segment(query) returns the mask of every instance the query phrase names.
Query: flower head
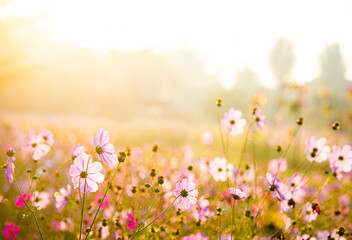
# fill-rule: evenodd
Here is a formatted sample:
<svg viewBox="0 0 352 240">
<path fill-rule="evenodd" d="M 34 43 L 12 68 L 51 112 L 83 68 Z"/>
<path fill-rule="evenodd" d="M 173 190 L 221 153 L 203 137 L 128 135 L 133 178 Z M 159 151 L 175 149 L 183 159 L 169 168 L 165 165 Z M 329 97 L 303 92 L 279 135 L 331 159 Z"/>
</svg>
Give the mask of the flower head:
<svg viewBox="0 0 352 240">
<path fill-rule="evenodd" d="M 190 208 L 191 204 L 196 204 L 197 200 L 198 192 L 199 191 L 194 188 L 196 188 L 196 184 L 195 183 L 188 180 L 188 179 L 185 178 L 181 180 L 183 181 L 177 183 L 176 186 L 174 193 L 175 196 L 178 197 L 178 203 L 179 203 L 186 209 Z"/>
<path fill-rule="evenodd" d="M 330 164 L 331 168 L 335 170 L 336 171 L 350 172 L 352 169 L 352 150 L 350 145 L 344 145 L 341 150 L 341 148 L 335 145 L 332 148 L 332 153 L 330 153 L 328 157 Z"/>
<path fill-rule="evenodd" d="M 228 164 L 226 158 L 215 158 L 211 163 L 210 161 L 209 168 L 210 174 L 212 175 L 214 180 L 217 181 L 226 181 L 228 176 L 230 176 L 230 172 L 233 168 L 233 166 L 232 164 Z"/>
<path fill-rule="evenodd" d="M 263 113 L 263 110 L 261 109 L 255 109 L 253 113 L 253 117 L 255 124 L 259 127 L 257 128 L 262 129 L 266 124 L 266 118 Z"/>
<path fill-rule="evenodd" d="M 57 191 L 54 195 L 56 202 L 55 206 L 56 206 L 57 209 L 62 209 L 67 203 L 71 194 L 71 186 L 69 185 L 67 185 L 66 188 L 61 188 L 58 193 Z"/>
<path fill-rule="evenodd" d="M 246 124 L 246 120 L 242 118 L 242 112 L 238 110 L 232 108 L 227 112 L 225 113 L 223 118 L 222 121 L 222 126 L 231 134 L 229 135 L 235 136 L 244 133 L 244 127 Z"/>
<path fill-rule="evenodd" d="M 135 216 L 134 218 L 133 214 L 129 213 L 127 215 L 127 224 L 126 224 L 128 228 L 132 231 L 135 229 L 136 223 Z"/>
<path fill-rule="evenodd" d="M 101 193 L 97 194 L 94 198 L 94 203 L 98 208 L 103 198 L 104 194 Z M 105 209 L 107 206 L 111 201 L 110 197 L 107 194 L 104 200 L 101 205 L 101 209 Z"/>
<path fill-rule="evenodd" d="M 266 175 L 266 178 L 263 178 L 266 180 L 268 187 L 270 191 L 274 192 L 279 200 L 286 200 L 285 196 L 279 191 L 280 185 L 281 187 L 281 182 L 276 178 L 274 174 L 268 172 Z"/>
<path fill-rule="evenodd" d="M 243 191 L 240 189 L 233 188 L 229 188 L 228 190 L 231 196 L 236 200 L 240 199 L 241 200 L 245 199 L 247 196 L 247 194 Z"/>
<path fill-rule="evenodd" d="M 100 128 L 95 136 L 93 141 L 96 148 L 96 151 L 98 155 L 98 159 L 102 161 L 104 164 L 108 165 L 109 168 L 112 169 L 117 166 L 118 160 L 116 154 L 114 154 L 115 149 L 113 145 L 110 143 L 108 143 L 109 139 L 109 132 Z"/>
<path fill-rule="evenodd" d="M 41 134 L 43 138 L 43 140 L 47 145 L 52 146 L 54 144 L 53 135 L 49 130 L 45 129 L 43 129 L 41 133 Z"/>
<path fill-rule="evenodd" d="M 306 147 L 305 148 L 305 153 L 307 157 L 308 160 L 310 161 L 322 162 L 328 159 L 328 155 L 330 151 L 330 147 L 325 145 L 327 140 L 326 138 L 319 138 L 316 136 L 312 136 L 311 139 L 307 140 L 305 143 Z"/>
<path fill-rule="evenodd" d="M 25 204 L 21 196 L 17 196 L 16 200 L 15 205 L 17 208 L 22 208 L 26 205 Z M 23 192 L 23 197 L 27 203 L 29 203 L 30 197 L 30 195 L 29 194 L 25 192 L 24 194 Z"/>
<path fill-rule="evenodd" d="M 83 153 L 84 153 L 84 147 L 82 146 L 79 145 L 81 144 L 78 144 L 73 147 L 75 148 L 73 148 L 71 153 L 72 159 L 73 160 L 77 157 Z"/>
<path fill-rule="evenodd" d="M 11 223 L 7 224 L 3 230 L 3 237 L 6 239 L 11 240 L 16 238 L 18 233 L 19 233 L 20 227 L 15 225 L 14 223 Z"/>
<path fill-rule="evenodd" d="M 101 163 L 99 162 L 90 162 L 88 163 L 90 156 L 85 153 L 83 153 L 74 160 L 74 165 L 71 165 L 69 173 L 73 178 L 72 179 L 73 184 L 76 189 L 79 185 L 81 191 L 86 191 L 95 192 L 99 189 L 97 183 L 102 183 L 104 179 L 104 175 L 100 172 L 103 168 Z M 86 187 L 85 185 L 86 182 Z"/>
<path fill-rule="evenodd" d="M 36 131 L 31 131 L 29 134 L 29 138 L 26 142 L 26 146 L 25 147 L 27 151 L 31 153 L 32 157 L 34 160 L 38 160 L 47 154 L 50 150 L 50 146 L 46 144 L 44 139 L 42 133 L 36 134 Z"/>
<path fill-rule="evenodd" d="M 207 131 L 208 132 L 204 132 L 202 135 L 202 142 L 207 145 L 211 145 L 212 144 L 214 139 L 213 140 L 213 136 L 211 132 Z"/>
<path fill-rule="evenodd" d="M 42 209 L 46 208 L 50 202 L 50 194 L 47 192 L 41 192 L 35 191 L 34 194 L 35 197 L 34 202 L 35 207 Z"/>
</svg>

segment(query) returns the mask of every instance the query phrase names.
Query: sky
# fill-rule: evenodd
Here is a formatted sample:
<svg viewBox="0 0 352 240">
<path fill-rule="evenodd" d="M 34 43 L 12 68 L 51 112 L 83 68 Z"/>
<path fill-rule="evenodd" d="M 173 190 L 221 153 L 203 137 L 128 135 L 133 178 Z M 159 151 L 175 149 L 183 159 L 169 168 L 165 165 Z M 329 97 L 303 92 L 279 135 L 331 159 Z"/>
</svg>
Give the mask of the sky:
<svg viewBox="0 0 352 240">
<path fill-rule="evenodd" d="M 19 16 L 37 19 L 38 27 L 42 28 L 49 33 L 51 37 L 60 42 L 71 42 L 98 52 L 106 52 L 113 48 L 125 51 L 151 50 L 157 53 L 169 54 L 183 49 L 194 51 L 201 57 L 206 58 L 207 70 L 210 74 L 218 74 L 224 87 L 231 87 L 236 80 L 237 72 L 246 67 L 251 67 L 268 87 L 275 87 L 274 77 L 269 67 L 268 54 L 279 38 L 287 38 L 293 43 L 296 56 L 296 62 L 290 78 L 300 83 L 308 81 L 316 77 L 319 73 L 318 57 L 327 45 L 336 43 L 340 44 L 341 50 L 347 66 L 347 78 L 352 79 L 352 31 L 350 30 L 352 22 L 352 0 L 297 0 L 293 1 L 283 0 L 264 0 L 227 1 L 217 0 L 211 1 L 179 0 L 175 1 L 167 0 L 132 0 L 126 1 L 108 0 L 14 0 L 0 9 L 0 18 L 11 16 Z"/>
</svg>

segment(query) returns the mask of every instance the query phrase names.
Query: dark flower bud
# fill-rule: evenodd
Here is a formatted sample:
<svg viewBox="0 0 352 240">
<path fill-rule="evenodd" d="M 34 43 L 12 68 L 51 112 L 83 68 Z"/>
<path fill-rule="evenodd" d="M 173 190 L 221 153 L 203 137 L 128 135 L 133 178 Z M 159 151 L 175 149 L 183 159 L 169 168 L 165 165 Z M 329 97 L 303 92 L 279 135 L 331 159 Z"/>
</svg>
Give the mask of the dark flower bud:
<svg viewBox="0 0 352 240">
<path fill-rule="evenodd" d="M 128 145 L 127 147 L 126 145 L 125 152 L 128 157 L 131 156 L 131 149 Z"/>
<path fill-rule="evenodd" d="M 102 224 L 104 227 L 108 225 L 107 221 L 108 220 L 104 219 L 102 220 Z"/>
<path fill-rule="evenodd" d="M 136 193 L 137 191 L 137 186 L 133 186 L 132 189 L 132 193 Z"/>
<path fill-rule="evenodd" d="M 164 177 L 162 176 L 158 176 L 158 184 L 162 185 L 163 183 L 164 185 Z"/>
<path fill-rule="evenodd" d="M 301 117 L 299 117 L 296 121 L 296 122 L 299 126 L 303 125 L 304 119 Z"/>
<path fill-rule="evenodd" d="M 27 173 L 31 173 L 32 171 L 32 169 L 27 169 Z"/>
<path fill-rule="evenodd" d="M 276 151 L 279 153 L 282 152 L 282 146 L 281 145 L 277 145 L 276 147 Z"/>
<path fill-rule="evenodd" d="M 189 165 L 187 169 L 190 171 L 194 170 L 193 169 L 193 166 L 191 165 Z"/>
<path fill-rule="evenodd" d="M 151 177 L 155 177 L 156 175 L 156 169 L 151 169 L 150 175 Z"/>
<path fill-rule="evenodd" d="M 11 148 L 10 147 L 7 151 L 7 156 L 9 157 L 13 157 L 15 154 L 15 150 Z"/>
<path fill-rule="evenodd" d="M 163 232 L 167 229 L 163 226 L 161 226 L 160 229 L 161 232 Z"/>
<path fill-rule="evenodd" d="M 181 209 L 178 208 L 176 211 L 176 215 L 178 216 L 181 215 Z"/>
<path fill-rule="evenodd" d="M 150 183 L 146 183 L 145 186 L 146 188 L 150 188 L 151 186 L 151 184 Z"/>
<path fill-rule="evenodd" d="M 220 98 L 218 98 L 216 102 L 216 106 L 221 107 L 222 105 L 222 99 Z"/>
<path fill-rule="evenodd" d="M 119 162 L 121 163 L 125 161 L 126 157 L 126 153 L 124 152 L 119 152 L 118 159 Z"/>
<path fill-rule="evenodd" d="M 337 121 L 335 121 L 332 125 L 332 130 L 334 130 L 335 131 L 340 129 L 340 123 Z"/>
<path fill-rule="evenodd" d="M 152 151 L 156 153 L 158 150 L 158 145 L 154 145 L 152 148 Z"/>
<path fill-rule="evenodd" d="M 290 200 L 289 198 L 288 205 L 289 206 L 293 208 L 295 208 L 295 201 L 291 198 Z"/>
<path fill-rule="evenodd" d="M 246 217 L 250 217 L 251 212 L 248 210 L 247 211 L 246 209 L 245 214 Z"/>
<path fill-rule="evenodd" d="M 86 233 L 89 233 L 91 229 L 88 227 L 87 229 L 86 227 L 86 231 L 85 229 Z"/>
<path fill-rule="evenodd" d="M 337 210 L 333 212 L 335 213 L 334 214 L 335 216 L 339 216 L 341 213 L 341 211 Z"/>
<path fill-rule="evenodd" d="M 201 224 L 201 220 L 198 219 L 196 222 L 196 226 L 198 226 L 198 228 Z"/>
<path fill-rule="evenodd" d="M 34 175 L 33 178 L 33 180 L 38 180 L 40 178 L 36 175 Z"/>
<path fill-rule="evenodd" d="M 337 233 L 339 236 L 343 236 L 345 232 L 345 228 L 344 227 L 340 227 L 337 232 Z"/>
<path fill-rule="evenodd" d="M 159 193 L 160 191 L 160 190 L 157 186 L 154 190 L 155 193 Z"/>
</svg>

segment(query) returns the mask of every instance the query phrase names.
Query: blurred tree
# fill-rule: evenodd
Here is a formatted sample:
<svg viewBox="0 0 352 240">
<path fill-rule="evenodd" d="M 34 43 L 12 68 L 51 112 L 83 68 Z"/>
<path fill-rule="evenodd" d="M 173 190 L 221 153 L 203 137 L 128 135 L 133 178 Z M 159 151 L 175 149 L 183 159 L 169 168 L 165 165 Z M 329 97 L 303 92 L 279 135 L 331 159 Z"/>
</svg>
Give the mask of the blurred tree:
<svg viewBox="0 0 352 240">
<path fill-rule="evenodd" d="M 283 39 L 278 39 L 273 49 L 270 51 L 269 56 L 270 66 L 274 75 L 276 78 L 279 84 L 282 85 L 287 77 L 288 77 L 291 71 L 295 61 L 294 49 L 290 41 L 287 39 L 281 38 Z"/>
</svg>

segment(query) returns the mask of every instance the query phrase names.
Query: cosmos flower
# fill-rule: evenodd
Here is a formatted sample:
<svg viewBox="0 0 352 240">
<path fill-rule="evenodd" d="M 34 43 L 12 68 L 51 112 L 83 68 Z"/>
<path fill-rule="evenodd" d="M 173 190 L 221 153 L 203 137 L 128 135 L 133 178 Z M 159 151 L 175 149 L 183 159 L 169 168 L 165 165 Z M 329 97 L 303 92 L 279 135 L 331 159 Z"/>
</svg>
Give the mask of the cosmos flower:
<svg viewBox="0 0 352 240">
<path fill-rule="evenodd" d="M 192 234 L 188 236 L 183 237 L 182 240 L 209 240 L 209 236 L 208 238 L 205 234 L 201 233 L 196 233 L 198 234 Z"/>
<path fill-rule="evenodd" d="M 335 145 L 332 148 L 332 152 L 330 153 L 328 157 L 330 164 L 331 168 L 337 170 L 337 171 L 350 172 L 352 169 L 352 150 L 350 145 L 344 145 L 341 150 L 341 148 Z"/>
<path fill-rule="evenodd" d="M 274 192 L 279 200 L 286 200 L 285 196 L 281 193 L 279 189 L 281 185 L 281 182 L 276 178 L 274 174 L 268 172 L 266 175 L 266 178 L 262 177 L 266 180 L 269 190 L 273 192 Z"/>
<path fill-rule="evenodd" d="M 305 148 L 305 153 L 307 157 L 307 158 L 310 162 L 315 161 L 319 163 L 324 161 L 328 159 L 328 155 L 330 151 L 330 147 L 325 145 L 327 141 L 327 139 L 325 138 L 319 138 L 316 136 L 312 136 L 310 139 L 305 142 L 306 147 Z"/>
<path fill-rule="evenodd" d="M 82 146 L 79 145 L 81 144 L 78 144 L 73 147 L 75 148 L 73 148 L 71 153 L 72 159 L 73 160 L 77 157 L 83 153 L 84 153 L 84 147 Z"/>
<path fill-rule="evenodd" d="M 227 112 L 225 113 L 223 118 L 222 121 L 222 125 L 225 129 L 227 131 L 231 134 L 229 135 L 235 136 L 244 133 L 244 127 L 246 124 L 246 120 L 242 118 L 242 112 L 238 110 L 232 108 Z"/>
<path fill-rule="evenodd" d="M 209 167 L 210 174 L 212 175 L 214 180 L 217 181 L 226 181 L 228 176 L 229 177 L 230 177 L 233 166 L 232 164 L 228 164 L 226 158 L 215 158 L 214 160 L 210 162 Z"/>
<path fill-rule="evenodd" d="M 127 215 L 127 224 L 126 224 L 128 228 L 132 231 L 135 229 L 136 223 L 135 216 L 134 218 L 133 214 L 129 213 Z"/>
<path fill-rule="evenodd" d="M 203 223 L 205 223 L 207 219 L 212 218 L 214 215 L 214 213 L 210 211 L 208 207 L 209 205 L 209 201 L 203 196 L 201 196 L 198 201 L 197 205 L 196 206 L 193 210 L 192 215 L 195 220 L 199 220 Z"/>
<path fill-rule="evenodd" d="M 211 145 L 213 142 L 213 136 L 211 132 L 207 131 L 208 132 L 204 132 L 202 135 L 202 142 L 207 145 Z"/>
<path fill-rule="evenodd" d="M 71 186 L 69 185 L 67 185 L 66 188 L 61 188 L 58 193 L 57 191 L 54 195 L 56 202 L 55 206 L 56 206 L 57 209 L 62 209 L 67 203 L 71 194 Z"/>
<path fill-rule="evenodd" d="M 261 109 L 255 109 L 253 114 L 253 118 L 255 123 L 258 127 L 260 129 L 262 129 L 266 124 L 266 118 L 263 113 L 263 110 Z"/>
<path fill-rule="evenodd" d="M 314 203 L 308 203 L 303 207 L 302 212 L 302 219 L 310 223 L 311 222 L 317 219 L 318 216 L 320 211 L 319 210 L 318 204 Z"/>
<path fill-rule="evenodd" d="M 247 194 L 243 191 L 240 189 L 233 188 L 229 188 L 228 190 L 231 196 L 236 200 L 240 199 L 241 200 L 245 199 L 247 196 Z"/>
<path fill-rule="evenodd" d="M 98 194 L 94 197 L 94 203 L 98 208 L 99 206 L 104 195 L 105 194 L 100 193 Z M 101 205 L 101 209 L 105 209 L 111 201 L 110 197 L 108 196 L 110 195 L 106 195 L 106 196 L 102 204 Z"/>
<path fill-rule="evenodd" d="M 271 172 L 279 173 L 280 172 L 285 172 L 287 169 L 287 163 L 286 158 L 277 158 L 279 159 L 274 159 L 269 162 L 268 169 Z"/>
<path fill-rule="evenodd" d="M 17 226 L 13 223 L 8 223 L 10 224 L 7 224 L 3 230 L 3 237 L 6 239 L 11 240 L 16 238 L 19 232 L 20 228 L 21 227 Z"/>
<path fill-rule="evenodd" d="M 80 184 L 80 190 L 84 192 L 84 190 L 91 192 L 95 192 L 99 189 L 97 183 L 102 183 L 104 179 L 104 175 L 100 172 L 103 168 L 101 163 L 99 162 L 89 162 L 88 167 L 87 164 L 90 157 L 90 156 L 85 153 L 83 153 L 74 160 L 74 165 L 71 165 L 69 173 L 73 178 L 72 179 L 73 185 L 74 183 L 74 188 L 77 188 Z M 86 190 L 85 187 L 85 181 L 86 183 Z"/>
<path fill-rule="evenodd" d="M 194 188 L 196 188 L 196 184 L 195 183 L 188 180 L 188 179 L 185 178 L 181 180 L 183 181 L 177 183 L 176 186 L 174 193 L 174 196 L 179 197 L 177 201 L 186 209 L 190 208 L 191 204 L 196 204 L 197 200 L 198 192 L 199 191 Z"/>
<path fill-rule="evenodd" d="M 98 155 L 98 159 L 102 161 L 104 164 L 108 165 L 109 168 L 112 169 L 117 166 L 118 160 L 117 156 L 114 153 L 115 149 L 113 145 L 110 143 L 108 143 L 109 139 L 109 132 L 100 128 L 95 136 L 93 141 L 96 148 L 96 151 Z"/>
<path fill-rule="evenodd" d="M 34 206 L 40 209 L 44 209 L 45 208 L 49 205 L 50 201 L 50 194 L 47 192 L 41 192 L 35 191 L 33 196 L 35 196 L 34 202 Z"/>
<path fill-rule="evenodd" d="M 43 129 L 41 133 L 42 136 L 44 141 L 47 145 L 52 146 L 54 144 L 53 135 L 49 130 L 45 129 Z"/>
<path fill-rule="evenodd" d="M 105 239 L 109 237 L 110 233 L 109 229 L 109 225 L 105 222 L 99 222 L 97 225 L 97 229 L 99 234 L 99 238 L 101 239 Z"/>
<path fill-rule="evenodd" d="M 17 196 L 16 199 L 15 206 L 18 208 L 23 208 L 25 205 L 21 196 Z M 24 194 L 23 192 L 23 198 L 27 201 L 25 202 L 29 203 L 30 197 L 30 196 L 26 191 Z"/>
<path fill-rule="evenodd" d="M 29 134 L 29 138 L 26 142 L 26 146 L 25 147 L 27 151 L 31 153 L 32 157 L 34 160 L 38 160 L 47 154 L 50 150 L 50 146 L 45 143 L 42 133 L 36 134 L 36 131 L 31 131 Z"/>
<path fill-rule="evenodd" d="M 311 235 L 305 234 L 301 236 L 300 235 L 296 236 L 296 240 L 316 240 L 316 238 L 314 237 L 309 236 Z"/>
</svg>

